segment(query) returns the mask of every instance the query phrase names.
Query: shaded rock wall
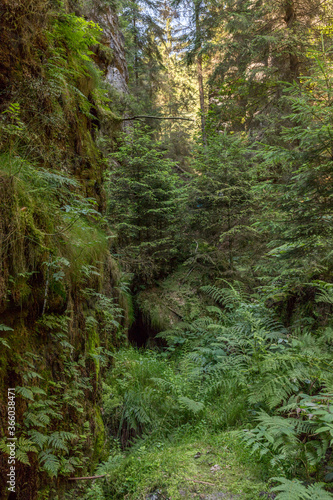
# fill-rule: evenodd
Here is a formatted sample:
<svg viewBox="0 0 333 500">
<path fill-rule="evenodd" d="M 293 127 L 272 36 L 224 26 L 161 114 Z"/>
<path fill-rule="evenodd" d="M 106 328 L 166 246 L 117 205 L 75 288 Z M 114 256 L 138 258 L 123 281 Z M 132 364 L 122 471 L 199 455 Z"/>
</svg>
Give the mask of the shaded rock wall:
<svg viewBox="0 0 333 500">
<path fill-rule="evenodd" d="M 128 93 L 128 81 L 129 75 L 125 55 L 124 38 L 119 28 L 118 18 L 116 14 L 110 6 L 106 6 L 102 4 L 98 0 L 94 3 L 94 7 L 89 15 L 94 22 L 98 23 L 103 30 L 103 37 L 102 42 L 104 45 L 112 50 L 112 58 L 103 61 L 103 57 L 101 57 L 101 61 L 105 69 L 105 75 L 107 80 L 110 84 L 112 86 L 121 93 Z"/>
<path fill-rule="evenodd" d="M 85 73 L 79 73 L 82 61 L 73 59 L 66 40 L 66 23 L 71 22 L 72 8 L 60 12 L 58 2 L 51 0 L 1 0 L 0 5 L 0 26 L 2 41 L 0 56 L 0 114 L 0 145 L 0 324 L 8 329 L 0 329 L 0 336 L 6 344 L 0 343 L 0 440 L 6 440 L 7 388 L 18 386 L 25 388 L 26 396 L 18 393 L 16 402 L 17 436 L 32 440 L 30 431 L 38 430 L 48 438 L 54 432 L 69 431 L 78 436 L 67 442 L 68 454 L 54 450 L 55 455 L 66 461 L 74 457 L 81 468 L 72 465 L 60 468 L 57 480 L 45 468 L 38 455 L 40 448 L 31 444 L 25 462 L 17 461 L 17 500 L 34 500 L 38 498 L 65 498 L 65 493 L 74 483 L 68 484 L 66 477 L 90 473 L 106 451 L 100 404 L 103 367 L 100 348 L 110 350 L 116 347 L 126 329 L 126 316 L 131 307 L 117 290 L 121 273 L 108 248 L 108 229 L 98 222 L 105 209 L 104 172 L 107 166 L 96 143 L 96 130 L 101 127 L 94 95 L 97 73 L 90 62 Z M 127 68 L 117 18 L 109 6 L 105 11 L 95 5 L 93 15 L 82 14 L 85 18 L 100 22 L 104 31 L 104 47 L 97 48 L 95 61 L 100 64 L 111 84 L 127 93 Z M 0 498 L 5 500 L 9 494 L 5 482 L 8 470 L 7 455 L 3 453 L 0 459 Z M 27 413 L 34 413 L 35 423 L 49 411 L 51 405 L 61 417 L 51 417 L 45 427 L 27 423 Z M 65 64 L 54 66 L 54 52 L 60 45 Z M 87 197 L 94 199 L 95 216 L 89 216 L 90 205 Z M 6 112 L 13 103 L 19 104 L 17 115 Z M 77 215 L 66 223 L 66 214 L 77 207 Z M 58 189 L 51 193 L 48 186 L 62 178 Z M 125 319 L 120 319 L 115 311 L 120 306 L 124 311 Z M 57 20 L 59 24 L 56 43 L 53 38 Z M 117 130 L 117 121 L 109 130 Z M 80 498 L 74 490 L 71 498 Z M 82 15 L 78 7 L 74 14 Z M 117 329 L 117 319 L 123 324 Z M 40 388 L 44 393 L 32 393 Z M 108 115 L 112 121 L 112 108 Z"/>
</svg>

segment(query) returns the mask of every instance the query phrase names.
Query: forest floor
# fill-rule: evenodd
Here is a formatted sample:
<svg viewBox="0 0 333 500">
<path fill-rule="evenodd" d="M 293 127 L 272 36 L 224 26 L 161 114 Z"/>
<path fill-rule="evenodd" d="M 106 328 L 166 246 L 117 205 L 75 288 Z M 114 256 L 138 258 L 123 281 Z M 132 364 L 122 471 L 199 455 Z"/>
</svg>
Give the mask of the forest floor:
<svg viewBox="0 0 333 500">
<path fill-rule="evenodd" d="M 151 446 L 140 445 L 133 450 L 125 460 L 126 465 L 117 470 L 116 479 L 118 483 L 132 483 L 132 493 L 126 495 L 126 499 L 167 500 L 180 500 L 197 499 L 216 500 L 220 499 L 229 500 L 262 500 L 275 498 L 274 494 L 270 492 L 269 487 L 265 481 L 265 471 L 261 468 L 255 462 L 244 448 L 234 432 L 211 434 L 206 434 L 200 437 L 196 431 L 195 435 L 189 434 L 181 439 L 169 442 L 162 440 Z"/>
</svg>

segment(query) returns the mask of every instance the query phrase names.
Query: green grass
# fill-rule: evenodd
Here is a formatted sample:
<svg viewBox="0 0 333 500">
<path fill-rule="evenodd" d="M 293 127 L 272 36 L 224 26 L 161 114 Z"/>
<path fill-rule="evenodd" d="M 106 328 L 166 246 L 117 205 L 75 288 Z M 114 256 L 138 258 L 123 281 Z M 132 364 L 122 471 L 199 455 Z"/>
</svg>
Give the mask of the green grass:
<svg viewBox="0 0 333 500">
<path fill-rule="evenodd" d="M 210 498 L 209 495 L 215 495 L 223 493 L 225 500 L 237 498 L 244 500 L 254 500 L 266 497 L 262 493 L 268 491 L 268 486 L 265 482 L 264 471 L 259 465 L 255 464 L 251 456 L 246 452 L 234 432 L 210 434 L 203 424 L 195 428 L 186 427 L 178 430 L 172 441 L 162 440 L 149 445 L 143 440 L 138 441 L 132 450 L 127 456 L 119 453 L 111 455 L 109 461 L 104 463 L 97 469 L 97 473 L 106 474 L 106 479 L 92 487 L 86 498 L 97 500 L 103 488 L 105 498 L 135 500 L 145 499 L 149 494 L 159 491 L 161 498 L 169 498 L 173 500 L 180 500 L 196 498 Z M 215 473 L 210 469 L 217 465 Z M 196 457 L 200 452 L 200 458 Z"/>
</svg>

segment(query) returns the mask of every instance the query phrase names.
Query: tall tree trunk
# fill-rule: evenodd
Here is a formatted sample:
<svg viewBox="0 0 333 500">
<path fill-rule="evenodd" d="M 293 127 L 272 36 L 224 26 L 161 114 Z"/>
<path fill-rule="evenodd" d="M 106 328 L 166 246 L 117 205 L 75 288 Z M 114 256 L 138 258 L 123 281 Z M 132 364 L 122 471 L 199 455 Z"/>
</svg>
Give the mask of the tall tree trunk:
<svg viewBox="0 0 333 500">
<path fill-rule="evenodd" d="M 205 128 L 206 123 L 205 116 L 205 109 L 204 88 L 203 84 L 202 63 L 202 57 L 199 55 L 197 58 L 197 73 L 199 88 L 200 105 L 201 117 L 201 124 L 202 136 L 203 142 L 206 147 L 207 144 L 207 140 Z"/>
<path fill-rule="evenodd" d="M 294 2 L 293 0 L 286 0 L 284 4 L 284 8 L 285 12 L 284 20 L 286 24 L 289 31 L 292 31 L 294 25 L 296 21 L 296 12 Z M 289 81 L 296 79 L 298 79 L 299 75 L 299 60 L 297 54 L 291 51 L 289 53 L 289 75 L 287 75 Z"/>
<path fill-rule="evenodd" d="M 136 16 L 134 15 L 133 23 L 134 31 L 134 52 L 135 50 L 134 59 L 134 64 L 135 80 L 136 90 L 138 87 L 138 81 L 139 77 L 138 72 L 138 38 L 136 26 Z"/>
<path fill-rule="evenodd" d="M 230 270 L 233 270 L 233 239 L 231 235 L 230 236 L 231 224 L 230 204 L 230 202 L 229 200 L 228 207 L 227 215 L 228 219 L 228 233 L 229 231 L 228 241 L 229 261 Z"/>
<path fill-rule="evenodd" d="M 202 56 L 199 54 L 197 57 L 197 75 L 199 87 L 200 108 L 201 116 L 201 122 L 202 138 L 204 146 L 208 145 L 207 144 L 207 140 L 205 128 L 206 123 L 205 116 L 205 109 L 204 88 L 203 81 L 202 60 Z M 196 29 L 195 38 L 196 38 L 195 43 L 197 51 L 200 51 L 201 46 L 200 25 L 199 19 L 200 7 L 201 1 L 195 3 L 194 7 L 195 9 L 195 25 Z"/>
</svg>

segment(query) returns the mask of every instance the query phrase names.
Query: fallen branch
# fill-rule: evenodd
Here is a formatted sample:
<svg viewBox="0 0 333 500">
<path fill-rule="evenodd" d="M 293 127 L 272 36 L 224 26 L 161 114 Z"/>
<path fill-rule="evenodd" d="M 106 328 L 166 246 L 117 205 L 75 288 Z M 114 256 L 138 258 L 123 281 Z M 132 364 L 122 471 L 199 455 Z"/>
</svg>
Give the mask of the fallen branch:
<svg viewBox="0 0 333 500">
<path fill-rule="evenodd" d="M 122 117 L 122 121 L 127 121 L 145 118 L 151 119 L 166 120 L 179 120 L 190 121 L 194 122 L 194 120 L 189 118 L 179 117 L 162 117 L 156 116 L 142 115 L 139 115 L 131 117 L 123 118 Z"/>
<path fill-rule="evenodd" d="M 183 319 L 183 316 L 170 307 L 168 305 L 167 307 L 168 309 L 180 318 Z"/>
<path fill-rule="evenodd" d="M 173 165 L 182 172 L 188 175 L 191 175 L 190 172 L 187 171 L 183 169 L 183 168 L 176 164 Z"/>
<path fill-rule="evenodd" d="M 191 479 L 187 478 L 185 478 L 186 481 L 190 481 L 196 483 L 202 484 L 204 485 L 215 486 L 215 484 L 207 482 L 196 480 Z"/>
<path fill-rule="evenodd" d="M 79 477 L 69 478 L 70 481 L 83 480 L 93 480 L 98 478 L 102 478 L 106 476 L 104 475 L 99 475 L 97 476 L 83 477 Z"/>
</svg>

